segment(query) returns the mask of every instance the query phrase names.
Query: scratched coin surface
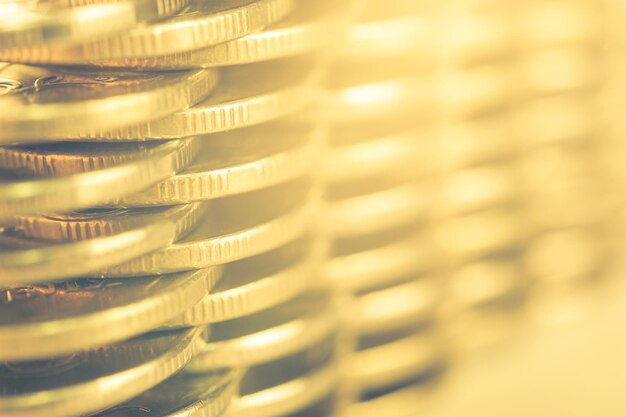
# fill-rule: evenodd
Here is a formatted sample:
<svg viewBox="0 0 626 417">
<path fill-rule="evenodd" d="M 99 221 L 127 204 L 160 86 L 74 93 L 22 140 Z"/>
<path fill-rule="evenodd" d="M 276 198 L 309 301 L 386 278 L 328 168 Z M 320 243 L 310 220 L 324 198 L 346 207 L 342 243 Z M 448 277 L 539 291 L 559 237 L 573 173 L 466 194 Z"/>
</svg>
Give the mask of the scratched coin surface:
<svg viewBox="0 0 626 417">
<path fill-rule="evenodd" d="M 0 64 L 0 142 L 8 143 L 38 141 L 44 139 L 88 136 L 87 132 L 96 131 L 140 123 L 159 118 L 186 108 L 207 97 L 217 82 L 216 71 L 207 69 L 164 73 L 91 71 L 65 68 L 47 69 L 17 64 Z"/>
<path fill-rule="evenodd" d="M 117 31 L 106 36 L 77 42 L 75 45 L 44 45 L 37 47 L 11 49 L 0 54 L 3 60 L 25 62 L 54 62 L 58 60 L 62 63 L 84 64 L 91 61 L 119 59 L 173 54 L 218 44 L 256 32 L 279 20 L 289 13 L 293 7 L 293 0 L 226 0 L 218 2 L 206 2 L 199 0 L 191 0 L 190 5 L 173 17 L 151 24 L 136 25 L 128 30 Z"/>
<path fill-rule="evenodd" d="M 190 138 L 156 145 L 114 144 L 64 144 L 9 147 L 0 147 L 0 168 L 7 169 L 0 172 L 0 215 L 9 215 L 74 210 L 97 205 L 123 195 L 141 190 L 158 181 L 173 175 L 193 160 L 199 152 L 199 145 L 196 140 Z"/>
<path fill-rule="evenodd" d="M 103 279 L 81 279 L 45 284 L 4 287 L 0 293 L 0 360 L 9 361 L 37 359 L 58 355 L 67 354 L 106 343 L 117 341 L 143 333 L 181 314 L 201 299 L 219 279 L 219 270 L 206 269 L 193 272 L 127 280 Z"/>
<path fill-rule="evenodd" d="M 38 417 L 44 415 L 52 417 L 71 417 L 101 410 L 133 397 L 154 386 L 179 370 L 188 362 L 201 344 L 197 329 L 188 329 L 146 335 L 126 341 L 76 353 L 68 356 L 45 359 L 35 362 L 3 363 L 0 367 L 0 414 L 9 417 Z"/>
</svg>

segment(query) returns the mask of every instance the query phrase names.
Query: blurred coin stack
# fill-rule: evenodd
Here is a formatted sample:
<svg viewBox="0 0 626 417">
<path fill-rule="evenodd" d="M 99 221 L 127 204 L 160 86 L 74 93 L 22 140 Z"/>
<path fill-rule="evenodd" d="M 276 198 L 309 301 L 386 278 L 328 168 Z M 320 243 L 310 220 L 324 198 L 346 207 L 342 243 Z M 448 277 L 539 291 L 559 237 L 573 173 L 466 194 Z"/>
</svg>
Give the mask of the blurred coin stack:
<svg viewBox="0 0 626 417">
<path fill-rule="evenodd" d="M 433 239 L 442 256 L 442 269 L 446 276 L 446 291 L 443 309 L 447 332 L 454 347 L 463 350 L 492 344 L 508 336 L 512 321 L 518 320 L 526 289 L 526 280 L 522 270 L 521 256 L 526 234 L 523 221 L 521 180 L 519 158 L 519 142 L 514 138 L 513 113 L 518 100 L 515 78 L 517 55 L 515 2 L 476 0 L 472 1 L 451 1 L 442 3 L 440 13 L 441 40 L 438 55 L 438 79 L 439 127 L 437 145 L 438 182 L 432 211 Z"/>
<path fill-rule="evenodd" d="M 364 3 L 356 20 L 349 28 L 346 41 L 337 51 L 329 71 L 327 83 L 330 103 L 323 113 L 330 129 L 329 156 L 325 166 L 325 175 L 332 249 L 328 272 L 329 281 L 344 297 L 346 328 L 356 336 L 355 351 L 346 358 L 346 385 L 356 396 L 356 402 L 347 409 L 348 416 L 404 416 L 417 412 L 420 405 L 419 396 L 441 373 L 446 359 L 435 318 L 441 291 L 426 232 L 432 173 L 431 127 L 433 123 L 432 100 L 433 59 L 424 48 L 429 30 L 433 28 L 433 5 L 429 2 L 399 1 L 387 2 L 375 0 Z"/>
<path fill-rule="evenodd" d="M 539 320 L 558 320 L 572 313 L 571 297 L 601 276 L 608 261 L 608 242 L 606 233 L 609 183 L 602 155 L 607 129 L 600 105 L 604 71 L 606 33 L 604 29 L 602 3 L 588 0 L 528 0 L 520 14 L 520 51 L 519 78 L 522 91 L 516 123 L 516 132 L 522 145 L 523 182 L 525 189 L 526 223 L 530 233 L 528 245 L 525 249 L 525 267 L 533 285 L 532 305 Z"/>
<path fill-rule="evenodd" d="M 0 60 L 11 62 L 0 67 L 0 226 L 0 415 L 4 417 L 48 416 L 244 416 L 331 415 L 341 398 L 339 357 L 349 341 L 337 335 L 340 318 L 334 293 L 321 278 L 328 246 L 320 213 L 325 213 L 320 169 L 327 130 L 318 120 L 317 106 L 329 41 L 340 39 L 349 8 L 329 1 L 283 0 L 166 1 L 152 0 L 26 2 L 5 0 L 0 3 Z"/>
</svg>

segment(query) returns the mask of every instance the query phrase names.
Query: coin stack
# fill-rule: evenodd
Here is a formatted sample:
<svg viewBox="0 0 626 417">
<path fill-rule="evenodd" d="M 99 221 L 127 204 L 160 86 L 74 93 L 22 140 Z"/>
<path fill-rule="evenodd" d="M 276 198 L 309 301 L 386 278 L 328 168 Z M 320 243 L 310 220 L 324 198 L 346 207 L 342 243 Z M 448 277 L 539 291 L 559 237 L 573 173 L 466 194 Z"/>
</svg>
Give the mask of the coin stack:
<svg viewBox="0 0 626 417">
<path fill-rule="evenodd" d="M 325 166 L 325 175 L 332 249 L 328 270 L 329 280 L 344 297 L 346 328 L 356 336 L 355 350 L 346 358 L 346 386 L 356 394 L 356 402 L 347 409 L 347 416 L 406 416 L 418 411 L 418 395 L 440 375 L 446 360 L 435 318 L 441 291 L 426 231 L 432 171 L 428 170 L 433 156 L 430 145 L 433 115 L 429 108 L 433 100 L 432 90 L 433 56 L 427 49 L 424 35 L 434 27 L 435 3 L 407 1 L 386 2 L 375 0 L 367 3 L 349 29 L 346 41 L 338 50 L 330 68 L 327 84 L 330 104 L 323 115 L 330 128 L 329 158 Z"/>
<path fill-rule="evenodd" d="M 517 56 L 514 2 L 477 0 L 473 1 L 446 2 L 441 11 L 442 36 L 438 77 L 439 127 L 437 148 L 438 178 L 432 215 L 434 241 L 443 256 L 442 267 L 447 279 L 444 309 L 447 331 L 454 348 L 462 352 L 495 343 L 508 336 L 512 322 L 518 320 L 526 289 L 526 280 L 521 267 L 521 252 L 525 237 L 522 219 L 522 199 L 518 141 L 514 137 L 512 110 L 516 108 L 517 96 L 515 77 Z"/>
<path fill-rule="evenodd" d="M 608 261 L 608 242 L 604 225 L 607 217 L 607 198 L 610 192 L 601 154 L 606 130 L 601 112 L 600 102 L 604 71 L 604 33 L 601 7 L 598 2 L 585 0 L 561 0 L 548 2 L 535 0 L 527 2 L 521 17 L 521 33 L 520 80 L 524 92 L 517 117 L 516 131 L 522 142 L 523 180 L 526 196 L 526 222 L 532 234 L 525 250 L 525 265 L 534 287 L 533 305 L 537 307 L 536 316 L 542 320 L 552 320 L 573 312 L 567 311 L 568 293 L 573 295 L 600 277 Z M 556 302 L 558 296 L 563 302 Z"/>
<path fill-rule="evenodd" d="M 0 226 L 0 414 L 4 417 L 48 416 L 245 416 L 330 415 L 341 402 L 339 358 L 351 340 L 338 331 L 341 321 L 335 292 L 322 277 L 328 234 L 320 219 L 324 210 L 320 164 L 328 129 L 318 121 L 318 106 L 330 40 L 340 39 L 351 9 L 328 1 L 285 0 L 163 1 L 159 0 L 81 1 L 50 0 L 32 3 L 4 0 L 0 4 L 0 60 L 11 62 L 0 66 Z"/>
</svg>

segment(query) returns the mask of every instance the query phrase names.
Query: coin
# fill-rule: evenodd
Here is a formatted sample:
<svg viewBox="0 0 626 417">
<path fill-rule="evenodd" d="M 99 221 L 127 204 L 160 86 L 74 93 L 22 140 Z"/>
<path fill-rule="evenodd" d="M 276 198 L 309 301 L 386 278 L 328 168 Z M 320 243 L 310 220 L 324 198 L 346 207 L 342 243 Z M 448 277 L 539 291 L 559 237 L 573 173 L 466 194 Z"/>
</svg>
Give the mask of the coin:
<svg viewBox="0 0 626 417">
<path fill-rule="evenodd" d="M 404 380 L 408 380 L 420 374 L 425 373 L 442 363 L 444 357 L 441 344 L 430 330 L 425 333 L 419 333 L 377 346 L 358 351 L 350 360 L 348 383 L 354 385 L 359 391 L 365 391 L 382 388 L 386 386 L 398 384 Z"/>
<path fill-rule="evenodd" d="M 146 227 L 160 219 L 168 218 L 176 227 L 175 237 L 179 237 L 193 228 L 206 209 L 206 206 L 195 203 L 190 205 L 167 207 L 134 209 L 118 208 L 105 208 L 91 209 L 60 214 L 39 216 L 14 216 L 10 221 L 11 226 L 18 230 L 22 236 L 43 240 L 61 242 L 88 240 L 117 234 Z"/>
<path fill-rule="evenodd" d="M 237 371 L 230 370 L 216 373 L 193 375 L 178 375 L 171 378 L 140 395 L 110 409 L 93 415 L 93 417 L 128 417 L 132 416 L 157 417 L 177 417 L 183 415 L 189 416 L 220 417 L 234 396 L 240 377 Z"/>
<path fill-rule="evenodd" d="M 390 134 L 384 130 L 381 134 L 377 132 L 371 138 L 371 126 L 367 126 L 367 131 L 355 128 L 356 132 L 347 132 L 343 129 L 330 135 L 330 141 L 333 146 L 325 159 L 323 170 L 324 179 L 329 182 L 343 182 L 363 180 L 367 178 L 380 177 L 399 167 L 404 170 L 411 165 L 427 166 L 432 164 L 431 160 L 436 156 L 432 139 L 428 139 L 429 132 L 427 128 L 412 129 L 408 131 L 394 132 Z M 359 136 L 363 134 L 364 139 L 355 143 L 344 144 L 345 135 Z M 341 135 L 342 143 L 335 145 L 334 140 Z M 426 167 L 424 174 L 432 174 Z"/>
<path fill-rule="evenodd" d="M 140 227 L 113 235 L 71 242 L 48 243 L 26 239 L 13 229 L 1 229 L 0 238 L 0 283 L 5 284 L 23 284 L 50 281 L 94 274 L 101 269 L 124 262 L 153 251 L 163 248 L 175 240 L 180 232 L 179 217 L 157 217 L 152 217 L 153 222 L 145 224 Z M 193 211 L 198 208 L 190 204 L 185 210 Z M 181 212 L 183 221 L 188 216 Z"/>
<path fill-rule="evenodd" d="M 91 59 L 83 60 L 80 53 L 64 52 L 45 57 L 55 63 L 76 63 L 109 67 L 137 67 L 144 68 L 177 69 L 238 65 L 271 60 L 318 51 L 327 46 L 333 35 L 338 32 L 336 19 L 339 12 L 345 12 L 343 4 L 330 7 L 330 1 L 313 3 L 300 0 L 296 2 L 295 11 L 285 19 L 261 31 L 255 31 L 251 34 L 206 48 L 195 48 L 166 55 L 150 56 L 137 55 L 133 57 L 113 59 Z M 43 55 L 35 58 L 44 59 Z"/>
<path fill-rule="evenodd" d="M 45 362 L 6 364 L 0 365 L 0 412 L 6 417 L 31 417 L 44 415 L 52 417 L 70 417 L 100 410 L 130 398 L 156 385 L 177 371 L 188 361 L 199 346 L 198 330 L 188 330 L 146 335 L 135 339 L 78 353 L 65 358 L 55 358 Z"/>
<path fill-rule="evenodd" d="M 270 252 L 223 266 L 223 277 L 212 292 L 178 318 L 168 322 L 165 326 L 191 326 L 230 320 L 249 315 L 280 304 L 313 288 L 326 282 L 320 279 L 320 266 L 326 247 L 320 242 L 312 241 L 310 236 Z"/>
<path fill-rule="evenodd" d="M 74 42 L 111 34 L 117 31 L 129 29 L 142 22 L 155 20 L 159 17 L 174 13 L 182 8 L 189 1 L 185 0 L 167 0 L 169 8 L 165 10 L 161 6 L 167 3 L 159 0 L 141 0 L 106 2 L 95 4 L 88 2 L 76 8 L 61 8 L 41 2 L 34 7 L 27 2 L 16 0 L 3 0 L 0 4 L 0 25 L 3 29 L 0 33 L 0 54 L 20 48 L 29 47 L 38 47 L 43 44 Z M 7 57 L 3 57 L 2 61 L 10 61 L 10 52 Z"/>
<path fill-rule="evenodd" d="M 326 397 L 338 387 L 339 379 L 338 367 L 327 347 L 321 348 L 315 347 L 308 351 L 265 366 L 255 367 L 249 369 L 240 386 L 241 398 L 235 399 L 224 415 L 228 417 L 268 417 L 278 415 L 287 415 L 303 409 Z"/>
<path fill-rule="evenodd" d="M 241 128 L 275 120 L 302 111 L 316 100 L 319 94 L 317 83 L 320 74 L 316 69 L 315 62 L 308 58 L 302 60 L 280 61 L 231 67 L 220 70 L 220 82 L 218 87 L 209 98 L 193 107 L 170 116 L 147 124 L 120 129 L 92 133 L 91 139 L 122 140 L 170 139 L 216 133 Z"/>
<path fill-rule="evenodd" d="M 329 202 L 329 218 L 332 237 L 336 238 L 351 237 L 372 234 L 414 223 L 426 215 L 428 191 L 424 185 L 410 182 L 393 188 L 386 189 L 372 193 Z"/>
<path fill-rule="evenodd" d="M 293 0 L 226 0 L 219 2 L 206 2 L 199 0 L 191 0 L 190 5 L 175 16 L 150 25 L 137 25 L 127 30 L 118 31 L 96 39 L 87 39 L 71 46 L 42 45 L 29 48 L 16 48 L 0 54 L 0 59 L 8 61 L 35 62 L 54 62 L 58 59 L 62 63 L 83 63 L 92 61 L 166 55 L 207 47 L 241 37 L 261 30 L 286 16 L 293 8 Z"/>
<path fill-rule="evenodd" d="M 202 142 L 200 154 L 193 163 L 177 175 L 156 184 L 137 194 L 125 196 L 110 203 L 126 206 L 163 205 L 178 204 L 223 197 L 261 189 L 291 180 L 311 171 L 319 159 L 325 130 L 310 127 L 292 126 L 282 123 L 252 127 L 219 135 L 197 138 Z"/>
<path fill-rule="evenodd" d="M 49 212 L 82 208 L 100 204 L 115 197 L 138 191 L 158 181 L 174 174 L 194 159 L 199 151 L 199 143 L 193 139 L 184 139 L 147 147 L 127 145 L 120 149 L 73 145 L 68 149 L 63 146 L 45 147 L 8 147 L 0 148 L 0 167 L 16 169 L 20 171 L 31 171 L 30 175 L 9 174 L 9 180 L 0 181 L 0 215 L 7 216 L 19 214 Z"/>
<path fill-rule="evenodd" d="M 0 142 L 9 143 L 35 141 L 54 138 L 58 139 L 88 137 L 88 132 L 125 126 L 157 119 L 186 108 L 207 97 L 216 84 L 217 72 L 208 69 L 166 73 L 88 71 L 62 68 L 46 69 L 16 64 L 0 64 L 0 123 L 3 127 L 0 133 Z"/>
<path fill-rule="evenodd" d="M 140 278 L 129 280 L 99 279 L 82 279 L 53 283 L 24 286 L 9 286 L 0 291 L 0 308 L 2 312 L 0 327 L 0 361 L 30 360 L 65 354 L 131 337 L 149 330 L 181 314 L 200 300 L 212 288 L 219 278 L 219 269 L 206 269 L 186 273 Z"/>
<path fill-rule="evenodd" d="M 304 235 L 315 221 L 319 198 L 314 195 L 307 199 L 307 183 L 297 182 L 272 189 L 259 191 L 225 199 L 216 200 L 209 213 L 189 236 L 163 249 L 126 263 L 98 272 L 106 276 L 130 276 L 172 272 L 188 270 L 229 262 L 270 250 Z M 276 195 L 283 195 L 288 197 L 281 200 L 276 199 Z"/>
<path fill-rule="evenodd" d="M 432 252 L 422 231 L 406 237 L 401 237 L 369 249 L 335 256 L 329 260 L 326 273 L 333 286 L 340 289 L 351 291 L 364 291 L 371 287 L 378 287 L 392 283 L 405 277 L 426 271 L 433 266 Z"/>
<path fill-rule="evenodd" d="M 256 314 L 251 321 L 249 316 L 212 325 L 209 342 L 185 369 L 185 371 L 194 373 L 227 367 L 249 367 L 271 362 L 314 346 L 332 335 L 338 328 L 338 320 L 329 293 L 315 293 L 304 295 L 280 305 Z"/>
<path fill-rule="evenodd" d="M 189 0 L 151 0 L 151 3 L 154 3 L 153 9 L 156 10 L 156 15 L 163 17 L 169 16 L 181 10 L 181 9 L 189 4 Z M 92 4 L 108 3 L 108 0 L 38 0 L 38 6 L 47 7 L 64 8 L 62 7 L 73 8 L 80 7 Z M 142 5 L 143 0 L 132 0 L 137 6 Z"/>
<path fill-rule="evenodd" d="M 437 276 L 425 276 L 401 284 L 359 295 L 356 300 L 348 320 L 358 334 L 366 334 L 370 335 L 387 330 L 391 330 L 421 322 L 427 323 L 433 320 L 439 306 L 443 293 Z"/>
</svg>

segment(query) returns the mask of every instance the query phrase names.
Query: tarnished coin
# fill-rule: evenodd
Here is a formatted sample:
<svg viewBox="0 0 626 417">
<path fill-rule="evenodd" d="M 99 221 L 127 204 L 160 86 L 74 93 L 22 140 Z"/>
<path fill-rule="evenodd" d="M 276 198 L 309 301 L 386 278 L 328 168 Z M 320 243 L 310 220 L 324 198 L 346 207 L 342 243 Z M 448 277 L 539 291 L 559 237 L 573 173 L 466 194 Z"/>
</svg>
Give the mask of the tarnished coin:
<svg viewBox="0 0 626 417">
<path fill-rule="evenodd" d="M 119 31 L 96 39 L 81 41 L 76 45 L 67 46 L 45 45 L 10 49 L 0 53 L 0 59 L 9 61 L 34 62 L 86 63 L 91 61 L 167 55 L 211 46 L 257 32 L 287 15 L 293 9 L 293 0 L 226 0 L 218 2 L 209 2 L 198 0 L 191 0 L 190 6 L 171 18 L 149 25 L 137 25 L 127 30 Z"/>
<path fill-rule="evenodd" d="M 109 2 L 105 1 L 83 1 L 80 7 L 70 8 L 58 7 L 53 0 L 33 3 L 17 0 L 1 0 L 0 5 L 0 54 L 3 55 L 2 60 L 8 60 L 13 55 L 11 51 L 26 47 L 42 47 L 42 44 L 57 43 L 83 42 L 88 39 L 112 34 L 117 31 L 130 29 L 139 23 L 149 21 L 173 14 L 188 4 L 189 0 L 122 0 Z"/>
<path fill-rule="evenodd" d="M 147 335 L 127 341 L 78 353 L 65 357 L 60 357 L 33 362 L 7 363 L 0 365 L 0 414 L 9 417 L 39 417 L 43 415 L 53 417 L 70 417 L 98 411 L 124 401 L 156 385 L 177 371 L 189 361 L 201 344 L 198 330 L 174 331 Z"/>
<path fill-rule="evenodd" d="M 16 171 L 3 176 L 0 170 L 0 215 L 5 216 L 79 209 L 100 204 L 117 197 L 141 190 L 158 181 L 173 175 L 193 160 L 199 152 L 199 144 L 197 140 L 189 138 L 156 145 L 148 145 L 98 146 L 82 144 L 41 146 L 0 147 L 0 168 L 9 168 Z"/>
<path fill-rule="evenodd" d="M 153 216 L 150 222 L 133 229 L 112 235 L 72 242 L 64 242 L 52 243 L 25 239 L 19 232 L 12 229 L 0 229 L 0 284 L 25 284 L 92 275 L 103 268 L 122 263 L 167 246 L 177 239 L 181 231 L 180 221 L 188 218 L 197 207 L 189 204 L 181 213 L 174 209 L 179 215 L 171 217 Z"/>
<path fill-rule="evenodd" d="M 181 316 L 167 323 L 168 327 L 192 326 L 237 319 L 276 306 L 319 286 L 327 285 L 327 281 L 320 279 L 320 266 L 326 252 L 324 243 L 314 240 L 310 235 L 272 251 L 223 266 L 222 278 L 212 293 L 205 297 Z"/>
<path fill-rule="evenodd" d="M 174 238 L 181 236 L 193 228 L 205 212 L 206 206 L 196 203 L 189 205 L 166 207 L 134 209 L 116 208 L 89 209 L 62 214 L 39 216 L 17 216 L 9 220 L 11 226 L 23 236 L 40 240 L 59 242 L 80 241 L 115 235 L 133 230 L 139 230 L 164 218 L 170 219 L 176 227 Z"/>
<path fill-rule="evenodd" d="M 211 266 L 237 260 L 273 249 L 306 234 L 316 222 L 316 212 L 319 208 L 319 194 L 310 194 L 308 182 L 298 182 L 228 198 L 215 200 L 204 219 L 190 235 L 163 249 L 146 255 L 134 260 L 99 272 L 105 276 L 129 276 L 182 271 Z"/>
<path fill-rule="evenodd" d="M 184 371 L 194 373 L 227 367 L 249 367 L 271 362 L 314 346 L 332 335 L 338 328 L 338 318 L 329 294 L 319 292 L 299 297 L 277 307 L 259 313 L 252 318 L 247 317 L 215 324 L 211 326 L 211 334 L 208 343 Z"/>
<path fill-rule="evenodd" d="M 355 292 L 387 286 L 408 276 L 415 275 L 428 271 L 434 266 L 436 262 L 432 255 L 433 251 L 422 231 L 415 231 L 407 236 L 403 236 L 397 231 L 393 231 L 393 235 L 398 237 L 391 240 L 383 239 L 374 246 L 361 250 L 351 250 L 350 244 L 346 244 L 346 253 L 339 253 L 329 260 L 326 274 L 335 287 Z"/>
<path fill-rule="evenodd" d="M 67 68 L 47 69 L 16 64 L 0 64 L 0 143 L 34 142 L 55 138 L 59 140 L 89 136 L 89 132 L 141 123 L 160 118 L 184 109 L 207 97 L 217 82 L 217 72 L 207 69 L 165 73 L 88 71 Z"/>
<path fill-rule="evenodd" d="M 279 122 L 196 139 L 201 141 L 201 149 L 195 161 L 177 175 L 156 184 L 137 194 L 129 195 L 110 202 L 109 204 L 128 206 L 171 205 L 218 198 L 261 189 L 294 179 L 312 171 L 320 159 L 324 137 L 325 129 L 311 127 L 295 126 Z"/>
<path fill-rule="evenodd" d="M 297 0 L 294 14 L 260 32 L 256 31 L 248 35 L 212 46 L 189 49 L 166 55 L 148 56 L 138 55 L 126 58 L 106 59 L 81 58 L 82 54 L 72 51 L 58 52 L 48 56 L 41 55 L 29 57 L 31 63 L 38 59 L 48 62 L 70 64 L 75 63 L 107 67 L 129 67 L 175 69 L 237 65 L 265 61 L 317 51 L 327 47 L 334 34 L 340 32 L 336 18 L 349 2 L 336 5 L 327 0 L 320 2 L 310 2 L 303 0 Z"/>
<path fill-rule="evenodd" d="M 92 417 L 179 417 L 183 416 L 194 417 L 220 417 L 235 395 L 241 375 L 238 371 L 231 370 L 195 375 L 178 375 L 171 378 L 140 395 L 105 411 L 93 415 Z"/>
<path fill-rule="evenodd" d="M 363 195 L 329 202 L 329 222 L 332 236 L 336 238 L 349 238 L 383 232 L 387 230 L 395 229 L 404 225 L 410 225 L 421 219 L 425 219 L 426 211 L 428 207 L 428 187 L 414 181 L 391 188 Z"/>
<path fill-rule="evenodd" d="M 297 354 L 272 363 L 250 368 L 241 382 L 239 398 L 235 398 L 224 415 L 230 417 L 269 417 L 279 415 L 287 415 L 305 409 L 326 397 L 338 388 L 340 377 L 339 370 L 335 360 L 335 340 L 326 340 L 321 343 Z"/>
<path fill-rule="evenodd" d="M 84 279 L 37 285 L 4 287 L 0 294 L 0 360 L 6 361 L 29 360 L 70 353 L 134 336 L 150 330 L 186 311 L 210 291 L 219 278 L 219 269 L 206 269 L 193 272 L 127 280 L 101 279 Z"/>
<path fill-rule="evenodd" d="M 173 139 L 189 136 L 204 135 L 241 128 L 275 120 L 304 110 L 319 98 L 318 82 L 321 74 L 318 70 L 315 60 L 310 58 L 253 64 L 220 69 L 220 85 L 209 98 L 191 108 L 162 119 L 142 125 L 108 131 L 94 132 L 91 138 L 103 140 L 126 140 Z"/>
</svg>

